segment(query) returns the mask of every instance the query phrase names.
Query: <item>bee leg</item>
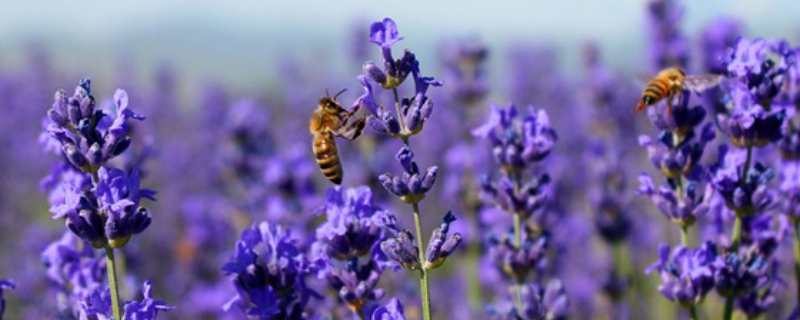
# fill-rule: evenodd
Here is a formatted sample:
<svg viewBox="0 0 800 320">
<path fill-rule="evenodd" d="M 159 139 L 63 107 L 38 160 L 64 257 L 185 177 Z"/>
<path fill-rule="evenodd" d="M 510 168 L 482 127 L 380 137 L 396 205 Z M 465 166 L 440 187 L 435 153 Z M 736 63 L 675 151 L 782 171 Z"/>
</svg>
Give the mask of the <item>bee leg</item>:
<svg viewBox="0 0 800 320">
<path fill-rule="evenodd" d="M 335 134 L 348 140 L 352 141 L 359 137 L 363 131 L 365 127 L 366 123 L 366 116 L 362 116 L 354 121 L 354 122 L 346 126 L 341 127 L 340 129 L 335 132 Z"/>
</svg>

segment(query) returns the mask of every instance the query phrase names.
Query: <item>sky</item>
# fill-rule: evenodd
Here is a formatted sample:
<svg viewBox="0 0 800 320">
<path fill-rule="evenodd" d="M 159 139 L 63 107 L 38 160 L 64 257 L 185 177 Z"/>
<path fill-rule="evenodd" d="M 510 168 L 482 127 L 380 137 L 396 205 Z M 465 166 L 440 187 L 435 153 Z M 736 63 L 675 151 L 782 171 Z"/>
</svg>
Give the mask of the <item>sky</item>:
<svg viewBox="0 0 800 320">
<path fill-rule="evenodd" d="M 344 68 L 338 62 L 348 49 L 347 39 L 357 25 L 363 28 L 366 40 L 369 22 L 388 16 L 394 18 L 405 38 L 402 45 L 413 49 L 422 62 L 434 56 L 442 40 L 455 36 L 476 36 L 499 54 L 493 55 L 492 64 L 502 64 L 502 48 L 518 42 L 545 43 L 559 47 L 561 63 L 568 67 L 577 65 L 579 47 L 588 40 L 598 43 L 608 65 L 636 70 L 634 64 L 645 63 L 645 0 L 473 1 L 444 0 L 440 1 L 255 1 L 159 1 L 151 0 L 122 2 L 77 0 L 69 1 L 44 0 L 40 1 L 0 1 L 0 70 L 13 69 L 24 57 L 30 44 L 39 44 L 46 48 L 55 66 L 68 74 L 90 72 L 101 78 L 111 78 L 123 60 L 142 70 L 136 77 L 146 77 L 160 64 L 170 64 L 179 70 L 187 85 L 194 86 L 208 78 L 217 78 L 248 90 L 248 86 L 276 81 L 275 62 L 289 57 L 302 61 L 321 58 L 335 68 Z M 704 0 L 682 2 L 687 6 L 682 28 L 692 36 L 716 16 L 731 16 L 745 21 L 747 36 L 787 37 L 796 45 L 800 39 L 799 0 Z"/>
</svg>

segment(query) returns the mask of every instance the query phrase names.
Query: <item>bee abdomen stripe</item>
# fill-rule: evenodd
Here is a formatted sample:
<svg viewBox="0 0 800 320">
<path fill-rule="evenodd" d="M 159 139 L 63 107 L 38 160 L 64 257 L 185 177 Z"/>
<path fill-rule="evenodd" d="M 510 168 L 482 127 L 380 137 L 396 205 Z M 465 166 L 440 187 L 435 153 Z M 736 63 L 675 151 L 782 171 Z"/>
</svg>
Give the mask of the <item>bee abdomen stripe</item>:
<svg viewBox="0 0 800 320">
<path fill-rule="evenodd" d="M 326 170 L 324 169 L 335 167 L 339 162 L 337 157 L 330 157 L 323 159 L 319 159 L 317 162 L 321 169 Z"/>
</svg>

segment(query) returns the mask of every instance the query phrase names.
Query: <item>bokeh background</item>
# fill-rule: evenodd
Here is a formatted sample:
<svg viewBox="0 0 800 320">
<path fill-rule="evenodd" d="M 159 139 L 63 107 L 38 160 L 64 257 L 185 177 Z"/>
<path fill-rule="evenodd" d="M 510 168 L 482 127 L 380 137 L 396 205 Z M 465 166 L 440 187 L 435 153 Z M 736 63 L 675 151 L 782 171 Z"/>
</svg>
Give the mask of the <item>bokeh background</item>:
<svg viewBox="0 0 800 320">
<path fill-rule="evenodd" d="M 490 102 L 523 106 L 533 103 L 549 112 L 557 132 L 585 125 L 588 117 L 606 117 L 605 113 L 589 110 L 580 93 L 585 88 L 587 48 L 595 48 L 602 62 L 615 76 L 631 110 L 638 99 L 636 73 L 655 71 L 648 55 L 647 1 L 455 1 L 334 2 L 314 1 L 140 1 L 136 2 L 50 1 L 0 1 L 0 188 L 0 278 L 14 278 L 19 288 L 6 292 L 9 319 L 32 319 L 52 316 L 57 298 L 49 290 L 38 254 L 63 233 L 63 222 L 49 220 L 47 194 L 37 187 L 57 157 L 44 152 L 37 141 L 54 92 L 62 88 L 70 92 L 80 78 L 89 76 L 97 100 L 109 99 L 116 88 L 125 88 L 131 97 L 131 108 L 150 117 L 136 134 L 138 147 L 155 151 L 146 162 L 145 186 L 159 191 L 159 201 L 150 205 L 154 218 L 153 226 L 125 249 L 129 267 L 128 297 L 134 297 L 143 279 L 153 279 L 157 296 L 179 308 L 161 316 L 168 319 L 220 318 L 216 308 L 233 294 L 233 287 L 218 273 L 242 228 L 260 220 L 292 220 L 270 212 L 290 205 L 291 194 L 278 201 L 253 200 L 280 189 L 274 181 L 290 179 L 306 182 L 314 195 L 291 208 L 309 213 L 320 205 L 327 184 L 311 161 L 310 138 L 305 123 L 325 90 L 349 89 L 340 99 L 349 105 L 362 91 L 356 79 L 365 60 L 380 61 L 379 51 L 368 40 L 370 22 L 393 17 L 405 39 L 396 47 L 413 49 L 425 74 L 447 81 L 448 51 L 465 39 L 484 45 L 489 54 L 485 62 L 486 94 L 476 102 L 470 119 L 442 120 L 438 125 L 457 134 L 479 124 Z M 679 1 L 684 13 L 678 26 L 690 44 L 690 70 L 702 71 L 700 44 L 702 31 L 721 16 L 740 22 L 744 36 L 782 38 L 797 46 L 800 41 L 800 2 L 788 0 L 736 1 Z M 673 308 L 655 293 L 657 276 L 636 278 L 648 296 L 621 313 L 602 296 L 599 281 L 572 301 L 575 318 L 640 318 L 649 309 L 669 315 Z M 365 151 L 392 160 L 400 142 L 393 141 L 382 149 L 364 143 L 344 146 L 346 185 L 372 184 L 387 209 L 405 210 L 375 182 L 378 173 L 361 169 Z M 640 232 L 651 235 L 639 257 L 631 246 L 632 270 L 641 270 L 655 259 L 656 240 L 676 239 L 650 203 L 631 199 Z M 639 120 L 627 121 L 629 136 L 605 147 L 627 159 L 626 178 L 633 184 L 624 191 L 633 199 L 637 173 L 652 170 L 646 162 L 646 150 L 635 145 L 637 135 L 652 129 L 642 114 Z M 424 204 L 427 230 L 433 229 L 446 209 L 454 209 L 461 218 L 467 214 L 458 202 L 440 190 Z M 575 196 L 566 202 L 577 219 L 585 217 L 587 221 L 580 238 L 600 243 L 592 228 L 590 198 Z M 458 143 L 455 137 L 419 148 L 420 163 L 449 167 L 443 149 Z M 579 164 L 589 143 L 557 146 L 556 160 Z M 235 131 L 244 126 L 248 138 L 267 143 L 266 152 L 249 155 L 239 149 Z M 554 169 L 575 182 L 564 184 L 577 194 L 597 187 L 570 172 L 590 169 L 575 167 Z M 588 260 L 598 265 L 566 285 L 575 292 L 576 283 L 597 281 L 608 259 Z M 465 279 L 459 270 L 448 270 L 438 286 L 456 286 Z M 439 103 L 433 117 L 454 117 L 456 104 Z M 608 257 L 609 249 L 596 244 L 587 249 Z M 197 224 L 188 212 L 209 211 Z M 258 181 L 259 191 L 241 190 L 254 188 L 242 170 Z M 446 315 L 451 318 L 468 318 L 469 310 Z M 228 199 L 221 204 L 209 200 L 209 193 Z M 386 278 L 400 281 L 406 276 L 401 272 Z M 563 266 L 569 269 L 580 262 L 565 260 Z M 397 167 L 372 163 L 374 170 Z M 721 306 L 710 303 L 708 313 L 713 314 Z M 792 308 L 783 305 L 776 314 L 785 314 Z M 298 235 L 313 238 L 312 228 Z M 528 79 L 533 86 L 525 87 L 519 77 Z M 468 221 L 459 230 L 469 235 Z M 400 217 L 410 227 L 409 216 Z M 293 177 L 280 177 L 276 170 Z M 627 110 L 619 114 L 635 116 Z"/>
</svg>

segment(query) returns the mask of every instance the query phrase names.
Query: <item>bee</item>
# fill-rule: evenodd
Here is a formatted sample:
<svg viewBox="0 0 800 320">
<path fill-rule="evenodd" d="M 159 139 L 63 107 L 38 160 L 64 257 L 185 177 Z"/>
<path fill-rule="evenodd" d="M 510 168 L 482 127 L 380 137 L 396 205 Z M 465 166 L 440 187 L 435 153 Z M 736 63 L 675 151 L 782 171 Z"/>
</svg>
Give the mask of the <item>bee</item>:
<svg viewBox="0 0 800 320">
<path fill-rule="evenodd" d="M 723 76 L 714 74 L 686 75 L 685 71 L 679 67 L 672 67 L 661 71 L 647 83 L 642 94 L 641 100 L 634 111 L 639 111 L 643 110 L 648 106 L 653 105 L 667 97 L 668 109 L 668 114 L 671 118 L 674 97 L 677 95 L 679 103 L 682 99 L 684 89 L 690 90 L 698 93 L 716 86 L 718 86 Z"/>
<path fill-rule="evenodd" d="M 348 124 L 351 117 L 358 111 L 360 104 L 357 105 L 350 111 L 345 110 L 335 99 L 347 89 L 338 92 L 334 97 L 330 97 L 326 89 L 326 96 L 322 97 L 319 102 L 318 107 L 313 113 L 309 124 L 310 131 L 313 136 L 313 151 L 316 161 L 324 175 L 332 182 L 337 185 L 341 184 L 343 173 L 342 165 L 337 150 L 334 137 L 339 136 L 351 141 L 356 139 L 362 132 L 366 123 L 366 116 L 363 116 Z"/>
</svg>

